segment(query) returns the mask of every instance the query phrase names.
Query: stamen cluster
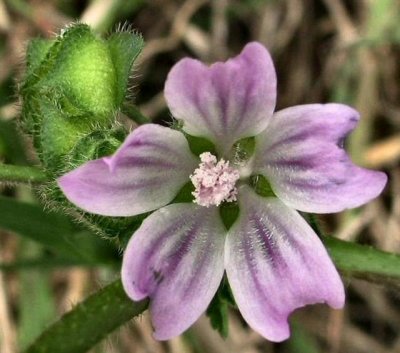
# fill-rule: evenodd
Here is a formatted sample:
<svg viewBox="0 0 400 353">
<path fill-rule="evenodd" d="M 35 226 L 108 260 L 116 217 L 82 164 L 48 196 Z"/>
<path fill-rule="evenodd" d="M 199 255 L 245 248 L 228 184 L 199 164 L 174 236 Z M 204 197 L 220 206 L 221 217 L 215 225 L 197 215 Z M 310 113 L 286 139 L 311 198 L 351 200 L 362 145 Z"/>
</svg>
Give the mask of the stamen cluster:
<svg viewBox="0 0 400 353">
<path fill-rule="evenodd" d="M 190 177 L 192 182 L 195 187 L 195 191 L 192 193 L 195 198 L 194 202 L 202 206 L 208 207 L 212 205 L 219 206 L 223 201 L 230 202 L 236 201 L 237 197 L 237 189 L 235 185 L 240 176 L 239 171 L 229 166 L 229 162 L 222 159 L 217 162 L 217 158 L 209 152 L 205 152 L 200 155 L 201 162 L 199 166 Z"/>
</svg>

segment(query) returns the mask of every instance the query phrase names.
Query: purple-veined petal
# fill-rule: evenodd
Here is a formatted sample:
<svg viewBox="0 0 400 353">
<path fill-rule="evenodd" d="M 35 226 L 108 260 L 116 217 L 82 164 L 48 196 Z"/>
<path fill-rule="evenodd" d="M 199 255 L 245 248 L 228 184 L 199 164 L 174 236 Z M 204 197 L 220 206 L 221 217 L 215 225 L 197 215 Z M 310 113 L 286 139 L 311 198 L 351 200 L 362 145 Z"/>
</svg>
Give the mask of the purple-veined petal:
<svg viewBox="0 0 400 353">
<path fill-rule="evenodd" d="M 323 213 L 338 212 L 348 208 L 358 207 L 379 195 L 386 184 L 387 178 L 384 173 L 365 169 L 353 164 L 343 147 L 344 138 L 354 128 L 358 121 L 359 115 L 353 108 L 340 104 L 311 104 L 292 107 L 278 112 L 274 115 L 267 129 L 256 137 L 256 155 L 254 172 L 263 174 L 267 177 L 276 195 L 289 206 L 305 212 Z"/>
<path fill-rule="evenodd" d="M 229 232 L 226 241 L 225 265 L 229 282 L 239 309 L 244 318 L 251 327 L 269 340 L 278 342 L 287 339 L 290 334 L 287 318 L 296 309 L 306 305 L 325 302 L 334 308 L 341 308 L 344 304 L 344 290 L 342 282 L 323 245 L 317 236 L 301 216 L 294 210 L 288 208 L 278 198 L 262 198 L 249 189 L 245 189 L 240 192 L 240 216 Z"/>
<path fill-rule="evenodd" d="M 206 137 L 216 144 L 220 154 L 225 154 L 237 140 L 246 137 L 253 136 L 265 129 L 274 110 L 276 99 L 276 75 L 272 60 L 269 53 L 261 44 L 255 42 L 247 45 L 238 56 L 225 62 L 217 62 L 209 67 L 197 60 L 185 58 L 176 64 L 169 73 L 165 86 L 165 96 L 169 107 L 174 117 L 184 121 L 183 129 L 189 134 Z"/>
<path fill-rule="evenodd" d="M 58 179 L 58 184 L 66 196 L 72 203 L 89 212 L 109 216 L 130 216 L 153 210 L 165 205 L 172 200 L 183 185 L 189 181 L 189 177 L 198 164 L 198 160 L 191 153 L 187 142 L 183 134 L 168 128 L 153 124 L 148 124 L 135 129 L 127 138 L 113 156 L 88 162 Z"/>
<path fill-rule="evenodd" d="M 220 219 L 218 209 L 214 207 L 208 208 L 193 204 L 173 204 L 162 208 L 150 215 L 132 237 L 124 254 L 122 269 L 122 281 L 128 296 L 134 300 L 140 300 L 146 297 L 150 297 L 150 311 L 155 332 L 154 337 L 160 340 L 165 340 L 180 334 L 193 324 L 206 309 L 216 292 L 224 273 L 224 244 L 226 231 Z"/>
</svg>

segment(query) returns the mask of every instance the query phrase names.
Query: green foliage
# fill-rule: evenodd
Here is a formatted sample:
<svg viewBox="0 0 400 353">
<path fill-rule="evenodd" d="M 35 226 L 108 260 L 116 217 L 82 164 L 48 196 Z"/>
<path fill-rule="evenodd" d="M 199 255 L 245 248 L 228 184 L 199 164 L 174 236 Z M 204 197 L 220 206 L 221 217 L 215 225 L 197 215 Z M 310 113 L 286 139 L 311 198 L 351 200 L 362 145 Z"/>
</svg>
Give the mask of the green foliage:
<svg viewBox="0 0 400 353">
<path fill-rule="evenodd" d="M 20 286 L 19 305 L 18 338 L 20 348 L 25 348 L 34 339 L 47 327 L 48 323 L 54 320 L 56 316 L 56 306 L 51 287 L 50 278 L 50 274 L 46 271 L 39 268 L 19 273 Z M 25 239 L 20 244 L 19 256 L 23 257 L 32 256 L 39 256 L 44 251 L 39 245 Z"/>
<path fill-rule="evenodd" d="M 112 247 L 112 244 L 101 239 L 86 231 L 81 230 L 70 222 L 65 216 L 55 213 L 46 213 L 40 206 L 17 201 L 11 198 L 4 197 L 0 197 L 0 228 L 15 232 L 22 236 L 38 242 L 55 253 L 59 258 L 67 260 L 94 264 L 115 262 L 118 257 L 117 249 Z"/>
<path fill-rule="evenodd" d="M 230 306 L 235 307 L 236 305 L 229 286 L 228 282 L 226 278 L 224 278 L 218 290 L 208 308 L 206 313 L 210 320 L 210 322 L 213 328 L 218 331 L 220 335 L 224 338 L 228 337 L 229 329 L 228 314 L 228 310 Z"/>
</svg>

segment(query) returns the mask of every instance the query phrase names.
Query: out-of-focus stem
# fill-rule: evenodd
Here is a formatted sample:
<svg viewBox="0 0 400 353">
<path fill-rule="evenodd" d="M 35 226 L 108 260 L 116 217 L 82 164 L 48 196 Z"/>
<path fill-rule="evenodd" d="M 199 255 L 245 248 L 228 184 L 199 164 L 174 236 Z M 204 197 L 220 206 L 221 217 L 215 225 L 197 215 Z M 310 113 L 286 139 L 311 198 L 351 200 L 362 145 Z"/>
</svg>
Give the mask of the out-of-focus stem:
<svg viewBox="0 0 400 353">
<path fill-rule="evenodd" d="M 125 104 L 122 108 L 122 112 L 130 119 L 139 125 L 145 124 L 147 123 L 151 123 L 151 120 L 142 114 L 139 109 L 135 106 L 131 104 Z"/>
<path fill-rule="evenodd" d="M 4 164 L 0 164 L 0 182 L 17 183 L 41 183 L 47 181 L 47 177 L 45 173 L 40 169 L 36 167 L 24 166 L 19 166 Z"/>
</svg>

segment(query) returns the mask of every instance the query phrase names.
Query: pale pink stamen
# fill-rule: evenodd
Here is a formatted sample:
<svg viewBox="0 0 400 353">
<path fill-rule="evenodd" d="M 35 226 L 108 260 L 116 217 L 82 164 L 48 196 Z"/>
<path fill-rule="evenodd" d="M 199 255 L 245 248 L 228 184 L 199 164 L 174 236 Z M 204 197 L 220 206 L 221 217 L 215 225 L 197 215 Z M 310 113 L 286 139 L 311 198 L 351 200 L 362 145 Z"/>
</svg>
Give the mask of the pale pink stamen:
<svg viewBox="0 0 400 353">
<path fill-rule="evenodd" d="M 208 207 L 212 205 L 219 206 L 223 201 L 230 202 L 236 201 L 237 193 L 236 182 L 240 177 L 239 171 L 229 166 L 229 162 L 222 159 L 218 162 L 216 157 L 209 152 L 205 152 L 200 155 L 201 162 L 199 166 L 190 177 L 192 182 L 195 187 L 195 191 L 191 194 L 195 197 L 194 202 L 200 205 Z"/>
</svg>

